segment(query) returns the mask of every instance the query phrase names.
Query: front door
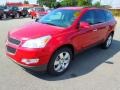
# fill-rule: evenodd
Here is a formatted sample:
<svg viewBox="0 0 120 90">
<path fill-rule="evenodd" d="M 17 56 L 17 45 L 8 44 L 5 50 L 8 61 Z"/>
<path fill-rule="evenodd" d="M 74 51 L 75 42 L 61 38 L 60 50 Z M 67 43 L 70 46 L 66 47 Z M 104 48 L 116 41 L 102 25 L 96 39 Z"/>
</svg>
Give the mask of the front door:
<svg viewBox="0 0 120 90">
<path fill-rule="evenodd" d="M 95 44 L 98 40 L 99 35 L 98 34 L 97 29 L 95 25 L 95 11 L 94 10 L 90 10 L 88 11 L 84 14 L 80 20 L 80 22 L 87 22 L 91 25 L 90 28 L 86 29 L 87 28 L 79 28 L 79 35 L 80 37 L 79 38 L 80 46 L 82 46 L 82 48 L 86 48 L 91 46 Z"/>
</svg>

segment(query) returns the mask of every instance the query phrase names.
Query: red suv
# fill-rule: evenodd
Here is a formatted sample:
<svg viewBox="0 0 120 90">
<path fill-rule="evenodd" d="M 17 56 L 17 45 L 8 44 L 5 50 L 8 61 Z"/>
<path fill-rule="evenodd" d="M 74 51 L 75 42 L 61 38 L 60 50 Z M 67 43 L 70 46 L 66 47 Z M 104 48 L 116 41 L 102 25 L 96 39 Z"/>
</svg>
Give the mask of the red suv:
<svg viewBox="0 0 120 90">
<path fill-rule="evenodd" d="M 73 60 L 73 58 L 74 54 L 84 50 L 91 47 L 98 45 L 100 45 L 105 49 L 109 48 L 111 45 L 114 33 L 116 22 L 114 18 L 111 13 L 107 10 L 98 8 L 92 8 L 72 7 L 63 7 L 65 8 L 61 8 L 54 10 L 48 14 L 44 16 L 36 22 L 32 23 L 29 24 L 15 30 L 9 32 L 8 35 L 8 39 L 6 42 L 6 54 L 15 62 L 19 65 L 25 68 L 27 68 L 40 71 L 45 71 L 45 70 L 50 74 L 55 75 L 59 75 L 65 72 L 68 68 L 70 64 L 71 60 Z"/>
</svg>

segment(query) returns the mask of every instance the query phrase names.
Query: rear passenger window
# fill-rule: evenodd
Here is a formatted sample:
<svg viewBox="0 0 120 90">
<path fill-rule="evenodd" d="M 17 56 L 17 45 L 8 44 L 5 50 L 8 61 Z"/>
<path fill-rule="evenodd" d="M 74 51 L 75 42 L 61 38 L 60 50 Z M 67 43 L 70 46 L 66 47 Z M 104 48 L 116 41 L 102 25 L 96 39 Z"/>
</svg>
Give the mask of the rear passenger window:
<svg viewBox="0 0 120 90">
<path fill-rule="evenodd" d="M 82 17 L 80 21 L 81 23 L 81 21 L 86 22 L 87 22 L 92 25 L 93 24 L 95 23 L 94 16 L 94 11 L 92 10 L 88 11 L 82 16 Z"/>
<path fill-rule="evenodd" d="M 113 18 L 112 13 L 109 11 L 107 11 L 106 14 L 106 21 L 112 20 Z"/>
<path fill-rule="evenodd" d="M 95 16 L 95 22 L 96 24 L 100 23 L 104 23 L 106 20 L 105 14 L 104 10 L 96 10 L 95 13 L 96 11 Z"/>
</svg>

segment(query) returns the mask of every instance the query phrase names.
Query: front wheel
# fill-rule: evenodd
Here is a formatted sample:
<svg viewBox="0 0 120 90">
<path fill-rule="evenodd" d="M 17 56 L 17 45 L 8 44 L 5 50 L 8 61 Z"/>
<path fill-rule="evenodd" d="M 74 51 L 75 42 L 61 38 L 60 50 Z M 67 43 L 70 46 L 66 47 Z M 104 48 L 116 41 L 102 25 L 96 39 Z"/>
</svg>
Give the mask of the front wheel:
<svg viewBox="0 0 120 90">
<path fill-rule="evenodd" d="M 31 16 L 31 19 L 34 19 L 34 16 Z"/>
<path fill-rule="evenodd" d="M 69 66 L 73 56 L 72 50 L 68 48 L 62 48 L 58 50 L 57 50 L 52 57 L 48 65 L 48 73 L 52 75 L 60 75 L 64 73 L 67 69 Z"/>
<path fill-rule="evenodd" d="M 110 34 L 106 40 L 102 45 L 103 50 L 104 49 L 107 49 L 111 46 L 113 38 L 113 34 Z"/>
<path fill-rule="evenodd" d="M 23 18 L 27 17 L 27 14 L 22 16 L 25 17 Z"/>
</svg>

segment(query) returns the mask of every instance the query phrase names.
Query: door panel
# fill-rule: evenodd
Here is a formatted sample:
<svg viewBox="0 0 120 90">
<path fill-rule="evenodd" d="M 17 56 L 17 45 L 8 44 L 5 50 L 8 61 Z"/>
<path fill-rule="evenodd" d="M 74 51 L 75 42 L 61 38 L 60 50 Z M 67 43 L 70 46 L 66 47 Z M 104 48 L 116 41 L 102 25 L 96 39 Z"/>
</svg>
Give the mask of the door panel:
<svg viewBox="0 0 120 90">
<path fill-rule="evenodd" d="M 97 33 L 95 34 L 98 34 L 98 41 L 99 41 L 103 40 L 106 35 L 107 32 L 109 28 L 109 26 L 108 26 L 104 23 L 100 23 L 102 24 L 96 24 L 95 26 L 97 30 Z"/>
<path fill-rule="evenodd" d="M 96 17 L 95 21 L 95 25 L 94 26 L 96 27 L 98 36 L 98 41 L 99 41 L 103 40 L 106 35 L 107 32 L 109 28 L 109 25 L 106 24 L 106 19 L 105 15 L 106 17 L 105 12 L 104 10 L 98 10 L 100 9 L 96 10 L 95 11 L 95 19 Z"/>
<path fill-rule="evenodd" d="M 98 36 L 100 35 L 98 35 L 96 26 L 94 25 L 95 21 L 95 11 L 94 10 L 90 10 L 88 11 L 84 14 L 80 20 L 80 22 L 87 22 L 91 25 L 90 28 L 80 28 L 79 31 L 79 41 L 82 47 L 82 48 L 86 48 L 94 44 L 98 41 Z"/>
<path fill-rule="evenodd" d="M 82 43 L 82 47 L 85 48 L 86 48 L 94 44 L 98 41 L 98 37 L 96 29 L 97 28 L 93 26 L 92 25 L 90 29 L 81 29 L 80 32 L 81 36 L 80 40 Z"/>
</svg>

